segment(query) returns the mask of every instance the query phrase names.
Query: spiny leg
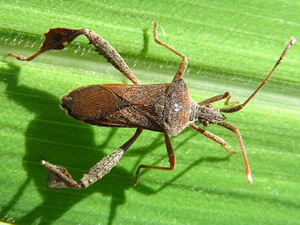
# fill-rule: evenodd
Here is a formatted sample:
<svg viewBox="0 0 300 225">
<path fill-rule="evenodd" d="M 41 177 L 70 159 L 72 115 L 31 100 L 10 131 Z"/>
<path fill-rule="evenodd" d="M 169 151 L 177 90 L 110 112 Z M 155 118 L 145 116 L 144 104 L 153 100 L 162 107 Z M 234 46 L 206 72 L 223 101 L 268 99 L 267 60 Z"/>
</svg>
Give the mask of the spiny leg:
<svg viewBox="0 0 300 225">
<path fill-rule="evenodd" d="M 143 168 L 152 169 L 169 170 L 173 170 L 175 166 L 176 162 L 176 161 L 173 149 L 169 138 L 167 133 L 164 133 L 164 137 L 165 139 L 168 156 L 170 165 L 169 167 L 152 166 L 148 165 L 140 165 L 137 170 L 136 172 L 135 181 L 134 179 L 134 184 L 135 186 L 138 182 L 138 175 L 141 169 Z"/>
<path fill-rule="evenodd" d="M 42 165 L 46 166 L 49 174 L 48 183 L 49 188 L 58 189 L 73 188 L 77 189 L 82 188 L 86 188 L 100 179 L 105 175 L 110 172 L 110 171 L 119 161 L 123 156 L 127 150 L 134 142 L 138 138 L 141 133 L 143 129 L 138 128 L 132 138 L 119 148 L 114 151 L 109 155 L 105 157 L 91 168 L 88 174 L 84 174 L 83 178 L 78 182 L 74 181 L 68 171 L 64 168 L 60 166 L 54 165 L 50 163 L 43 159 L 41 160 Z"/>
<path fill-rule="evenodd" d="M 280 63 L 287 53 L 290 48 L 296 41 L 297 40 L 293 37 L 291 37 L 287 45 L 279 58 L 270 72 L 264 80 L 259 86 L 250 96 L 245 102 L 241 104 L 231 108 L 225 109 L 220 109 L 221 112 L 229 113 L 233 113 L 238 111 L 244 108 L 251 100 L 260 90 L 268 81 Z"/>
<path fill-rule="evenodd" d="M 249 163 L 247 157 L 245 147 L 243 142 L 242 137 L 238 129 L 233 125 L 229 123 L 225 122 L 219 122 L 218 125 L 222 126 L 228 129 L 233 132 L 237 135 L 238 140 L 241 150 L 243 159 L 245 166 L 246 172 L 246 176 L 249 184 L 252 184 L 252 177 Z"/>
<path fill-rule="evenodd" d="M 227 142 L 223 139 L 212 133 L 197 126 L 193 124 L 190 124 L 189 126 L 200 133 L 212 140 L 220 144 L 222 148 L 226 151 L 230 153 L 236 154 L 236 152 L 230 149 L 228 146 Z"/>
<path fill-rule="evenodd" d="M 225 92 L 225 93 L 218 95 L 212 97 L 202 101 L 197 104 L 202 105 L 206 105 L 214 102 L 219 101 L 226 98 L 226 100 L 224 104 L 226 105 L 233 104 L 237 104 L 240 102 L 236 101 L 230 101 L 231 97 L 232 97 L 231 92 Z"/>
<path fill-rule="evenodd" d="M 163 42 L 158 39 L 157 34 L 157 23 L 158 22 L 154 21 L 154 25 L 153 32 L 155 42 L 171 51 L 182 58 L 182 61 L 178 70 L 174 78 L 173 77 L 173 82 L 178 80 L 181 79 L 187 67 L 188 61 L 187 62 L 187 57 L 175 50 Z"/>
<path fill-rule="evenodd" d="M 80 35 L 85 35 L 89 39 L 90 43 L 94 45 L 99 53 L 100 54 L 117 69 L 122 73 L 130 80 L 135 84 L 139 84 L 139 82 L 131 71 L 126 63 L 113 46 L 108 43 L 105 39 L 98 35 L 94 32 L 87 29 L 80 29 L 58 28 L 54 28 L 49 30 L 49 32 L 45 33 L 45 40 L 42 45 L 41 49 L 33 55 L 29 57 L 25 57 L 20 55 L 16 55 L 12 53 L 8 53 L 8 56 L 12 56 L 19 60 L 26 61 L 30 61 L 46 51 L 54 49 L 55 50 L 60 50 L 65 48 L 71 42 Z"/>
</svg>

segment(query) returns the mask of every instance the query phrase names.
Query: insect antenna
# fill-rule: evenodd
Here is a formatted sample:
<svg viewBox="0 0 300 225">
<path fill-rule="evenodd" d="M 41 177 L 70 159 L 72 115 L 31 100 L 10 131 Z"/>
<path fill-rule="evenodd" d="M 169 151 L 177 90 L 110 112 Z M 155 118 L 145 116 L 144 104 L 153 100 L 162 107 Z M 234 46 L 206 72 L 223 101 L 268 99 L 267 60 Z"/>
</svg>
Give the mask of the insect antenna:
<svg viewBox="0 0 300 225">
<path fill-rule="evenodd" d="M 285 56 L 292 45 L 295 44 L 296 40 L 294 37 L 291 37 L 289 41 L 281 55 L 268 75 L 265 79 L 259 86 L 250 96 L 245 102 L 241 104 L 230 108 L 224 109 L 220 109 L 221 112 L 228 113 L 233 113 L 239 111 L 245 107 L 260 90 L 268 81 L 282 60 Z"/>
</svg>

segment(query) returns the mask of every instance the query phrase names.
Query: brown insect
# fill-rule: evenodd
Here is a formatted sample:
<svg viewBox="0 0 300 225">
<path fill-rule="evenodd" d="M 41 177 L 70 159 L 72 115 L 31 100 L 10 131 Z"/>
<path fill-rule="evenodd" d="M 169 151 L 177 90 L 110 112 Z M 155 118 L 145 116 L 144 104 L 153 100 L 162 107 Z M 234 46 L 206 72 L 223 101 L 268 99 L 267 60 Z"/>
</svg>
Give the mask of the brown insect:
<svg viewBox="0 0 300 225">
<path fill-rule="evenodd" d="M 120 84 L 113 84 L 93 85 L 75 89 L 62 98 L 62 106 L 71 117 L 93 125 L 113 127 L 132 127 L 137 129 L 134 135 L 127 142 L 97 163 L 90 170 L 79 182 L 74 181 L 66 169 L 60 166 L 54 165 L 43 159 L 41 163 L 47 167 L 49 174 L 48 184 L 50 188 L 85 188 L 102 178 L 106 174 L 115 166 L 129 148 L 140 135 L 144 129 L 163 132 L 165 140 L 170 166 L 166 167 L 142 165 L 137 168 L 134 184 L 138 183 L 138 174 L 142 168 L 168 170 L 172 170 L 175 166 L 175 156 L 168 134 L 176 136 L 188 126 L 221 145 L 227 151 L 231 153 L 237 153 L 228 147 L 227 142 L 214 134 L 193 124 L 197 121 L 205 126 L 212 124 L 224 127 L 236 134 L 241 150 L 245 166 L 248 183 L 253 183 L 250 169 L 241 135 L 238 129 L 233 125 L 223 121 L 227 118 L 221 113 L 234 113 L 244 108 L 249 102 L 267 82 L 290 48 L 296 41 L 294 37 L 290 39 L 285 49 L 269 74 L 259 86 L 244 103 L 225 109 L 215 109 L 210 104 L 226 98 L 225 104 L 232 104 L 230 92 L 218 95 L 197 103 L 191 99 L 186 85 L 182 78 L 188 63 L 186 57 L 158 39 L 156 31 L 157 22 L 154 22 L 153 34 L 155 42 L 181 57 L 182 61 L 178 70 L 171 83 L 159 84 L 141 85 L 117 51 L 104 39 L 92 31 L 85 29 L 54 28 L 45 33 L 45 40 L 40 50 L 28 58 L 10 53 L 7 54 L 23 61 L 30 61 L 42 53 L 52 49 L 59 50 L 64 48 L 79 35 L 85 35 L 96 48 L 98 52 L 131 81 L 134 85 Z"/>
</svg>

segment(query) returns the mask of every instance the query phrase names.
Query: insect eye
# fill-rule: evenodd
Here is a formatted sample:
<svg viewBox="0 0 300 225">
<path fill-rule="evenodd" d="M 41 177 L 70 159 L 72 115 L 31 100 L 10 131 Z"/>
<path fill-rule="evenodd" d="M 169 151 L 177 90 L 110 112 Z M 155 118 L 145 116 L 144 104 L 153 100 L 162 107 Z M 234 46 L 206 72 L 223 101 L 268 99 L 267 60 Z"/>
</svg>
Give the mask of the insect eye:
<svg viewBox="0 0 300 225">
<path fill-rule="evenodd" d="M 205 126 L 209 126 L 210 122 L 209 124 L 209 121 L 205 120 L 201 122 L 203 123 L 202 124 Z"/>
</svg>

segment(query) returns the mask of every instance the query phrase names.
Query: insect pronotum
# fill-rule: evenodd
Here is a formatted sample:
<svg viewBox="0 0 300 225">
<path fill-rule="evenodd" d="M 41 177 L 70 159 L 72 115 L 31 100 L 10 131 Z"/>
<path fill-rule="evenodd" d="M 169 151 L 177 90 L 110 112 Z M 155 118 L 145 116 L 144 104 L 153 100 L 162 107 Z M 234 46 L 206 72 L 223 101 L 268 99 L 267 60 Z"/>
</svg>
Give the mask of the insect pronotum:
<svg viewBox="0 0 300 225">
<path fill-rule="evenodd" d="M 224 99 L 226 104 L 232 104 L 230 91 L 196 103 L 190 96 L 186 85 L 182 78 L 188 64 L 187 57 L 172 48 L 158 39 L 156 30 L 158 22 L 154 22 L 153 34 L 155 42 L 182 58 L 179 68 L 171 83 L 159 84 L 141 85 L 117 51 L 104 39 L 92 31 L 85 29 L 54 28 L 45 33 L 45 40 L 40 50 L 28 58 L 10 53 L 8 55 L 23 61 L 30 61 L 44 52 L 53 49 L 58 50 L 63 49 L 79 35 L 85 35 L 101 55 L 131 81 L 134 85 L 120 84 L 113 84 L 93 85 L 75 89 L 62 98 L 62 106 L 71 117 L 93 125 L 113 127 L 130 127 L 137 128 L 135 133 L 127 142 L 94 165 L 86 175 L 77 183 L 65 168 L 50 163 L 44 159 L 40 160 L 42 164 L 47 167 L 49 173 L 48 186 L 55 189 L 68 188 L 85 188 L 102 178 L 106 174 L 115 166 L 129 148 L 145 129 L 164 133 L 165 140 L 169 161 L 169 166 L 165 167 L 146 165 L 141 165 L 137 168 L 134 184 L 138 183 L 138 174 L 142 168 L 166 170 L 173 170 L 175 166 L 175 156 L 168 134 L 176 136 L 188 126 L 221 145 L 227 151 L 231 153 L 237 153 L 229 148 L 225 140 L 210 132 L 199 127 L 193 123 L 198 122 L 206 126 L 213 124 L 221 126 L 235 133 L 239 143 L 245 167 L 248 183 L 252 183 L 251 172 L 242 138 L 238 129 L 234 125 L 223 121 L 227 118 L 221 113 L 234 113 L 244 108 L 267 82 L 290 48 L 297 41 L 294 37 L 290 39 L 286 47 L 271 71 L 259 86 L 244 103 L 225 109 L 217 109 L 212 107 L 211 103 Z"/>
</svg>

